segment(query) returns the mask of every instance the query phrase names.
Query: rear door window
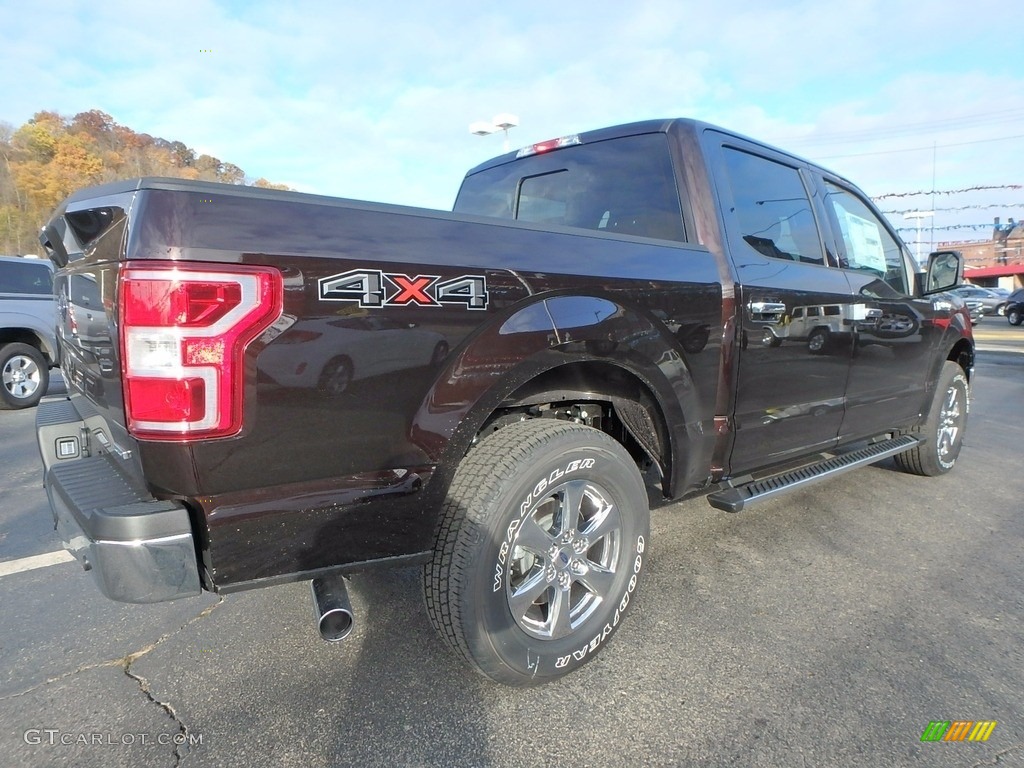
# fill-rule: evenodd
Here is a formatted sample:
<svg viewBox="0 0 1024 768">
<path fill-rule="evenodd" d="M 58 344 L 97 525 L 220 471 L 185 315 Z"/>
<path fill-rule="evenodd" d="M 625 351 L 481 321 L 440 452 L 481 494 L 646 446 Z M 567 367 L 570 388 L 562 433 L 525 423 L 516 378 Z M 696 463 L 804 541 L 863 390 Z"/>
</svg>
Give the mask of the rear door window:
<svg viewBox="0 0 1024 768">
<path fill-rule="evenodd" d="M 722 152 L 735 206 L 734 211 L 743 241 L 751 248 L 763 255 L 775 259 L 820 265 L 824 265 L 824 254 L 809 195 L 797 169 L 772 160 L 727 146 Z"/>
</svg>

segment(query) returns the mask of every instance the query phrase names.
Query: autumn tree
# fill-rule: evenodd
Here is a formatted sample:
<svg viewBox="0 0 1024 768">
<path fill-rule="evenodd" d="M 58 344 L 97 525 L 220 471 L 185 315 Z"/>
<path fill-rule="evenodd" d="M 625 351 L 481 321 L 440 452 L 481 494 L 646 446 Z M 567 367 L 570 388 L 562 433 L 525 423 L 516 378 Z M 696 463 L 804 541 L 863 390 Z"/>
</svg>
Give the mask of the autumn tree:
<svg viewBox="0 0 1024 768">
<path fill-rule="evenodd" d="M 38 231 L 62 200 L 77 189 L 92 185 L 143 176 L 164 176 L 239 184 L 245 184 L 246 175 L 241 168 L 211 155 L 197 152 L 180 141 L 170 141 L 135 131 L 119 124 L 109 115 L 99 110 L 91 110 L 66 118 L 53 111 L 40 111 L 18 129 L 0 122 L 0 253 L 21 253 L 38 251 Z M 260 178 L 253 185 L 277 189 L 288 189 Z"/>
</svg>

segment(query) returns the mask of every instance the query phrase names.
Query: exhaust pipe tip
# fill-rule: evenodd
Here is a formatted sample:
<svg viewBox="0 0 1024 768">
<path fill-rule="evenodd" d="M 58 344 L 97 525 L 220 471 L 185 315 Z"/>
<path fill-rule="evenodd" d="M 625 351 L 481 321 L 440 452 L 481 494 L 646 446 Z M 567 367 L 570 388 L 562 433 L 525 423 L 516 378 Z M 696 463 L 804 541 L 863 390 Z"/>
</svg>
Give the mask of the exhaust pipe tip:
<svg viewBox="0 0 1024 768">
<path fill-rule="evenodd" d="M 311 585 L 315 616 L 319 633 L 326 642 L 337 642 L 346 638 L 352 631 L 354 624 L 354 617 L 342 575 L 322 577 L 312 580 Z"/>
<path fill-rule="evenodd" d="M 318 623 L 318 630 L 325 641 L 336 642 L 345 639 L 351 632 L 354 624 L 352 615 L 348 610 L 340 609 L 334 609 L 321 616 Z"/>
</svg>

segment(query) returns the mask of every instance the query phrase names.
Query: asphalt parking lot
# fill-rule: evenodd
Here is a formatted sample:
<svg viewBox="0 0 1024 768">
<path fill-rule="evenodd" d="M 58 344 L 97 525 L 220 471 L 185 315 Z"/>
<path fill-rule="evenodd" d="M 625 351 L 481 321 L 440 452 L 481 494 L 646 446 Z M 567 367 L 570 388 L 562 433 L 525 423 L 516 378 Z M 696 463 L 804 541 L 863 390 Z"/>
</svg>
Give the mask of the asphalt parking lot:
<svg viewBox="0 0 1024 768">
<path fill-rule="evenodd" d="M 350 589 L 358 623 L 345 643 L 325 645 L 314 629 L 308 583 L 151 606 L 120 605 L 104 599 L 77 565 L 66 561 L 9 574 L 13 563 L 60 550 L 41 483 L 31 411 L 0 412 L 0 659 L 0 765 L 19 766 L 337 766 L 693 765 L 698 766 L 1024 766 L 1024 494 L 1020 439 L 1024 422 L 1024 329 L 988 320 L 978 327 L 979 355 L 965 447 L 955 472 L 940 478 L 912 478 L 885 462 L 732 516 L 712 509 L 702 498 L 658 507 L 653 514 L 650 564 L 631 618 L 596 660 L 564 681 L 532 690 L 499 688 L 468 671 L 435 638 L 420 602 L 418 572 L 409 569 L 355 576 Z M 997 721 L 985 743 L 921 742 L 922 731 L 934 720 Z"/>
</svg>

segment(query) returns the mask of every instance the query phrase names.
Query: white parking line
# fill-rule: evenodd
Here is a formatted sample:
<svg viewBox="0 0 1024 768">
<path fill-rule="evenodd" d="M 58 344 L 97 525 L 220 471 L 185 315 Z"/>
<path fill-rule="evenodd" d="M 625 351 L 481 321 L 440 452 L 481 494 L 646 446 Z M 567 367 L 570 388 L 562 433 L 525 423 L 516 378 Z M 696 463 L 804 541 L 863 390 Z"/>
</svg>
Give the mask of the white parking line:
<svg viewBox="0 0 1024 768">
<path fill-rule="evenodd" d="M 31 570 L 50 566 L 65 562 L 73 561 L 74 557 L 68 552 L 62 550 L 14 560 L 0 562 L 0 577 Z"/>
</svg>

